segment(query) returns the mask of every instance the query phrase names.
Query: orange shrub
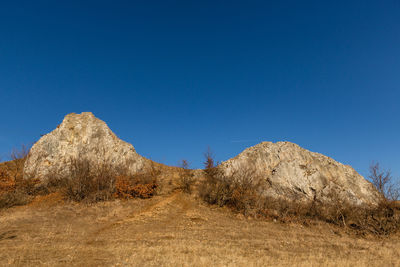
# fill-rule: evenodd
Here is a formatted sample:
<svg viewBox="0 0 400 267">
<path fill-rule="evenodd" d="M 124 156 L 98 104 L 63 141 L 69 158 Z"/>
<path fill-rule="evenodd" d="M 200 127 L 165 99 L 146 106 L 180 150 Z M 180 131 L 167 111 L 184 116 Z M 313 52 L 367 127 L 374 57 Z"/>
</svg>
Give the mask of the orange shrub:
<svg viewBox="0 0 400 267">
<path fill-rule="evenodd" d="M 117 176 L 115 186 L 115 197 L 120 198 L 132 198 L 136 197 L 143 198 L 149 198 L 154 195 L 158 185 L 155 181 L 150 181 L 146 183 L 136 183 L 135 177 L 122 176 Z"/>
</svg>

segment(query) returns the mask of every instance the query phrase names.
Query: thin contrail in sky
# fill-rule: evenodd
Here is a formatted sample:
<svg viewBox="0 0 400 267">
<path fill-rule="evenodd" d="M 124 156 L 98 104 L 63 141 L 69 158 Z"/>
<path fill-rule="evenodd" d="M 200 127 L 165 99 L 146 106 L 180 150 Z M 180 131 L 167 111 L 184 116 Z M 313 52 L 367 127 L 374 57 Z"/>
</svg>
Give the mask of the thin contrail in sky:
<svg viewBox="0 0 400 267">
<path fill-rule="evenodd" d="M 229 142 L 234 143 L 242 143 L 251 142 L 258 141 L 254 139 L 245 139 L 243 140 L 232 140 Z"/>
</svg>

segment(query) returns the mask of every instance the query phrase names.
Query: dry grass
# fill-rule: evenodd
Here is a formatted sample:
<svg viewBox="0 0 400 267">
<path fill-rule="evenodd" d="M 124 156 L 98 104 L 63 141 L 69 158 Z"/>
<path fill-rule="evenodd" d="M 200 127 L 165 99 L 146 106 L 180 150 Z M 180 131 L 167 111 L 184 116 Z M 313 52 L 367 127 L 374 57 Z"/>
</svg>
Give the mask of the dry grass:
<svg viewBox="0 0 400 267">
<path fill-rule="evenodd" d="M 0 212 L 0 264 L 22 266 L 268 266 L 398 266 L 400 262 L 400 236 L 383 237 L 369 236 L 362 237 L 346 233 L 341 228 L 331 224 L 316 222 L 307 226 L 296 224 L 257 220 L 234 214 L 225 208 L 212 208 L 186 194 L 177 192 L 169 195 L 157 196 L 150 199 L 117 200 L 97 203 L 89 206 L 73 202 L 61 203 L 57 195 L 34 201 L 35 205 L 16 207 Z M 59 202 L 53 206 L 51 199 Z"/>
<path fill-rule="evenodd" d="M 199 186 L 199 196 L 208 204 L 228 207 L 234 211 L 248 216 L 278 220 L 282 222 L 294 222 L 302 224 L 309 224 L 313 221 L 320 221 L 333 224 L 344 228 L 348 231 L 352 231 L 360 235 L 372 234 L 381 235 L 388 235 L 400 231 L 400 209 L 396 202 L 384 199 L 377 207 L 363 206 L 355 206 L 341 199 L 338 195 L 333 192 L 330 197 L 331 202 L 321 202 L 316 198 L 312 201 L 308 202 L 273 198 L 260 195 L 263 187 L 261 184 L 262 179 L 256 175 L 255 168 L 241 168 L 228 175 L 218 168 L 212 167 L 204 169 L 205 175 Z"/>
</svg>

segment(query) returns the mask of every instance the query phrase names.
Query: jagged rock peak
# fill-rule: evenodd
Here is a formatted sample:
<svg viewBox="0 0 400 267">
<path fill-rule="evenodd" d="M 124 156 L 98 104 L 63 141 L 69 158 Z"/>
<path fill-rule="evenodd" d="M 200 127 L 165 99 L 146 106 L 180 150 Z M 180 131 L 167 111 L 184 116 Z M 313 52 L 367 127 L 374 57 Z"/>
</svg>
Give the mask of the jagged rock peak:
<svg viewBox="0 0 400 267">
<path fill-rule="evenodd" d="M 66 115 L 62 122 L 56 129 L 40 138 L 40 140 L 34 144 L 30 151 L 24 166 L 24 177 L 33 177 L 45 180 L 50 174 L 67 175 L 69 171 L 68 166 L 72 159 L 85 158 L 96 164 L 106 163 L 118 168 L 122 166 L 127 167 L 128 171 L 134 173 L 140 171 L 148 160 L 137 154 L 132 145 L 119 139 L 110 129 L 105 122 L 97 118 L 90 112 L 84 112 L 80 114 L 73 113 Z"/>
</svg>

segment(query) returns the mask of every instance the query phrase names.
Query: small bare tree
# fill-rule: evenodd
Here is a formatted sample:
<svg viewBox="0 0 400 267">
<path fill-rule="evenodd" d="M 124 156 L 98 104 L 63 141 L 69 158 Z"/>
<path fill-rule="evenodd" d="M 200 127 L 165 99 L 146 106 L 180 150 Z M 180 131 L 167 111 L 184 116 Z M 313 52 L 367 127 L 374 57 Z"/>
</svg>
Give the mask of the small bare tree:
<svg viewBox="0 0 400 267">
<path fill-rule="evenodd" d="M 390 171 L 381 169 L 379 163 L 372 163 L 370 166 L 370 171 L 369 178 L 372 183 L 382 195 L 385 199 L 390 201 L 394 200 L 398 200 L 400 195 L 400 190 L 399 185 L 395 183 Z"/>
<path fill-rule="evenodd" d="M 22 144 L 20 149 L 18 149 L 14 148 L 11 153 L 10 156 L 11 160 L 17 160 L 26 158 L 29 152 L 29 148 L 26 147 L 28 146 L 23 145 Z"/>
<path fill-rule="evenodd" d="M 27 157 L 29 152 L 29 148 L 24 145 L 20 145 L 22 146 L 18 149 L 14 148 L 10 154 L 11 161 L 7 163 L 9 163 L 9 168 L 11 168 L 11 173 L 13 173 L 13 176 L 14 180 L 21 179 L 22 179 L 23 169 L 26 157 Z"/>
<path fill-rule="evenodd" d="M 205 161 L 204 163 L 205 169 L 213 169 L 211 168 L 215 167 L 214 156 L 212 152 L 210 147 L 208 147 L 207 151 L 204 153 Z"/>
</svg>

